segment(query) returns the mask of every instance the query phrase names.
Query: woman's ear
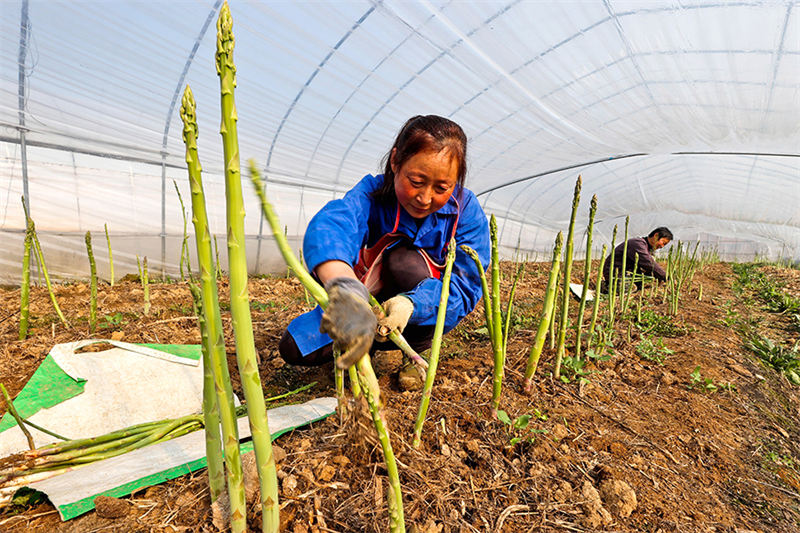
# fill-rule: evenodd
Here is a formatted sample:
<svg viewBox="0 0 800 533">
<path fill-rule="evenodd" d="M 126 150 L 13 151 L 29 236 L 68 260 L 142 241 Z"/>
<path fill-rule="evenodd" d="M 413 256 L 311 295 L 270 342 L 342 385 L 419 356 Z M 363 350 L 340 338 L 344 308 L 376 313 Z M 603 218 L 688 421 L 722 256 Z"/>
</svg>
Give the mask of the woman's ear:
<svg viewBox="0 0 800 533">
<path fill-rule="evenodd" d="M 396 148 L 392 148 L 390 155 L 390 166 L 391 168 L 393 173 L 396 174 L 398 169 L 396 164 L 395 161 Z"/>
</svg>

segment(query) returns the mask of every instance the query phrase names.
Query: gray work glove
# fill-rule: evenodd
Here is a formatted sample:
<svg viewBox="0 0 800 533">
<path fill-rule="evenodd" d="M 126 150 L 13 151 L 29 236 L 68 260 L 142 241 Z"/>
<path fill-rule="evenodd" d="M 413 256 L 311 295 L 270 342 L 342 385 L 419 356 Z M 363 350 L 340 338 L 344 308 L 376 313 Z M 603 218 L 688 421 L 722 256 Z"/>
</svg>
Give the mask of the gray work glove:
<svg viewBox="0 0 800 533">
<path fill-rule="evenodd" d="M 329 298 L 329 303 L 321 319 L 320 331 L 327 333 L 344 353 L 336 361 L 337 366 L 344 369 L 348 368 L 362 358 L 370 349 L 374 339 L 377 323 L 369 303 L 369 293 L 365 286 L 355 278 L 338 277 L 328 281 L 325 285 Z"/>
</svg>

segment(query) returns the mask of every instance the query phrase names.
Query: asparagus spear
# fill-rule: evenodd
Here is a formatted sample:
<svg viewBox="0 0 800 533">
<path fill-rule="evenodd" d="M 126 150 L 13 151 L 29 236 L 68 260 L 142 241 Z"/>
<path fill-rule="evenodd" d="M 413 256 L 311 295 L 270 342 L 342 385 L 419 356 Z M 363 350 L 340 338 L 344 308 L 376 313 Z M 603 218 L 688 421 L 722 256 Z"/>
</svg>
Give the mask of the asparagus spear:
<svg viewBox="0 0 800 533">
<path fill-rule="evenodd" d="M 95 259 L 93 254 L 91 238 L 91 234 L 88 230 L 85 235 L 85 240 L 90 267 L 90 310 L 89 329 L 90 333 L 93 333 L 96 327 L 97 321 L 97 275 Z"/>
<path fill-rule="evenodd" d="M 110 286 L 114 286 L 114 272 L 113 257 L 110 239 L 108 231 L 107 224 L 104 224 L 104 229 L 107 242 L 108 254 L 109 258 L 110 278 Z"/>
<path fill-rule="evenodd" d="M 27 336 L 30 311 L 29 307 L 30 293 L 30 269 L 31 249 L 33 237 L 33 222 L 28 218 L 26 226 L 26 232 L 24 244 L 23 266 L 22 273 L 22 282 L 20 296 L 20 314 L 19 331 L 18 340 L 24 340 Z"/>
<path fill-rule="evenodd" d="M 198 130 L 196 116 L 196 105 L 191 89 L 187 86 L 183 95 L 180 113 L 184 125 L 183 138 L 186 145 L 186 159 L 190 184 L 192 212 L 198 261 L 200 271 L 202 311 L 206 336 L 204 340 L 204 353 L 208 353 L 208 361 L 204 359 L 204 367 L 212 370 L 214 389 L 221 426 L 226 469 L 228 473 L 227 484 L 232 518 L 237 523 L 231 528 L 238 532 L 246 529 L 246 508 L 237 422 L 234 405 L 232 387 L 228 369 L 219 304 L 216 271 L 211 249 L 211 241 L 202 178 L 202 170 L 197 149 Z M 216 477 L 209 472 L 210 481 Z M 204 399 L 206 393 L 204 382 Z"/>
<path fill-rule="evenodd" d="M 561 364 L 565 351 L 565 341 L 568 317 L 569 299 L 569 285 L 571 281 L 571 272 L 573 252 L 573 242 L 574 228 L 577 209 L 580 199 L 580 193 L 582 181 L 579 175 L 575 186 L 569 227 L 567 237 L 564 264 L 564 273 L 563 288 L 561 302 L 561 321 L 560 319 L 554 374 L 555 379 L 560 379 Z"/>
<path fill-rule="evenodd" d="M 579 359 L 581 352 L 581 341 L 582 327 L 589 285 L 589 281 L 591 270 L 591 252 L 593 225 L 597 207 L 597 196 L 593 195 L 590 205 L 587 233 L 586 252 L 584 268 L 584 283 L 578 312 L 576 330 L 576 353 L 575 357 Z M 599 291 L 596 296 L 599 298 Z"/>
<path fill-rule="evenodd" d="M 414 434 L 412 443 L 413 447 L 418 448 L 421 442 L 421 433 L 429 404 L 440 352 L 449 293 L 451 274 L 456 252 L 456 245 L 455 240 L 451 239 L 448 249 L 445 271 L 442 277 L 442 286 L 437 316 L 437 321 L 434 330 L 429 361 L 429 368 L 426 377 L 414 430 Z"/>
<path fill-rule="evenodd" d="M 541 315 L 539 325 L 535 339 L 530 351 L 527 363 L 524 379 L 524 389 L 526 393 L 530 393 L 532 386 L 532 377 L 536 370 L 538 363 L 552 319 L 558 280 L 563 242 L 563 233 L 559 232 L 556 237 L 553 252 L 552 264 L 547 286 Z"/>
<path fill-rule="evenodd" d="M 277 475 L 261 382 L 259 377 L 247 288 L 248 278 L 244 228 L 244 207 L 241 184 L 237 122 L 238 118 L 234 101 L 235 75 L 236 71 L 233 59 L 234 37 L 232 29 L 233 23 L 228 5 L 226 1 L 221 7 L 217 23 L 216 67 L 220 80 L 221 104 L 221 128 L 225 165 L 226 201 L 231 310 L 238 364 L 247 407 L 261 489 L 262 531 L 266 533 L 279 531 L 279 517 Z"/>
<path fill-rule="evenodd" d="M 607 245 L 603 244 L 600 262 L 596 280 L 596 290 L 595 288 L 596 296 L 594 302 L 592 314 L 588 332 L 589 337 L 587 341 L 587 351 L 591 348 L 593 340 L 595 327 L 598 315 L 601 290 L 603 268 L 606 260 Z"/>
<path fill-rule="evenodd" d="M 494 357 L 492 407 L 492 415 L 496 418 L 496 412 L 499 405 L 505 358 L 505 350 L 502 341 L 502 321 L 500 308 L 499 263 L 497 224 L 493 213 L 490 219 L 491 253 L 492 287 L 492 322 L 491 337 Z"/>
</svg>

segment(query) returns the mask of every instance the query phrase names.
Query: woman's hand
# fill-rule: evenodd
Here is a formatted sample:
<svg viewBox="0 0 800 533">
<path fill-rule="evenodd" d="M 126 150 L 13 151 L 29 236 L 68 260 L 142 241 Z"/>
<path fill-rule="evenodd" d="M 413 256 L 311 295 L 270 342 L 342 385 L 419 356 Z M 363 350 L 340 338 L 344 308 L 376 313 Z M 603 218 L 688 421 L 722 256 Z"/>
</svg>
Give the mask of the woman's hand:
<svg viewBox="0 0 800 533">
<path fill-rule="evenodd" d="M 355 278 L 347 277 L 337 277 L 325 282 L 325 288 L 329 296 L 329 302 L 321 320 L 320 331 L 328 333 L 334 341 L 345 352 L 336 360 L 337 366 L 344 369 L 348 368 L 355 363 L 369 351 L 374 340 L 377 322 L 369 304 L 369 293 L 365 286 Z"/>
<path fill-rule="evenodd" d="M 406 326 L 413 312 L 413 303 L 411 299 L 404 295 L 398 295 L 391 298 L 382 304 L 384 312 L 384 316 L 379 316 L 377 322 L 378 326 L 376 339 L 382 342 L 387 340 L 388 336 L 393 330 L 402 333 Z"/>
</svg>

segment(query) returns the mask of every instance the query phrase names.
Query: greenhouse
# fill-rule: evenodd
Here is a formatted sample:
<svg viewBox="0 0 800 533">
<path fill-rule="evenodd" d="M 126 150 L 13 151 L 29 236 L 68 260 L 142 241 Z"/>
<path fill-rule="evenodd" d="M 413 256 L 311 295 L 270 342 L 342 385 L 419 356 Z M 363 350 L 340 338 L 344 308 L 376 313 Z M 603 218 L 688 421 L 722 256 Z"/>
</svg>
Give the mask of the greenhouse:
<svg viewBox="0 0 800 533">
<path fill-rule="evenodd" d="M 17 531 L 314 531 L 518 532 L 527 531 L 798 531 L 800 522 L 800 1 L 555 0 L 103 1 L 5 0 L 0 7 L 0 286 L 0 382 L 6 389 L 0 422 L 0 530 Z M 402 139 L 419 115 L 463 132 L 465 143 L 424 131 L 425 147 L 406 155 Z M 99 452 L 96 441 L 124 441 L 156 420 L 167 420 L 135 446 Z M 434 207 L 421 208 L 400 186 L 431 187 Z M 168 442 L 192 437 L 198 449 L 182 457 Z M 99 486 L 96 480 L 130 469 L 132 473 Z M 414 259 L 392 270 L 407 245 Z M 455 212 L 452 230 L 432 226 Z M 363 242 L 339 245 L 362 230 Z"/>
</svg>

